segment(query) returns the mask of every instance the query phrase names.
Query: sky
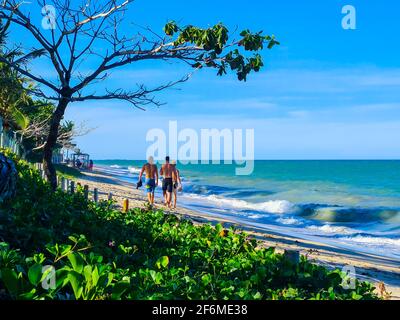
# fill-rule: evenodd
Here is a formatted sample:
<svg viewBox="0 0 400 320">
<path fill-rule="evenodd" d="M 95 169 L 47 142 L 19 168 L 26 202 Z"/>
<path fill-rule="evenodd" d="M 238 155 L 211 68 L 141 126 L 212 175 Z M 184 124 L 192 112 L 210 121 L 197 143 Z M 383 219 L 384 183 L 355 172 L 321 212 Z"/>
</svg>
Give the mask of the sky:
<svg viewBox="0 0 400 320">
<path fill-rule="evenodd" d="M 255 129 L 255 159 L 400 159 L 400 44 L 398 40 L 400 29 L 400 1 L 325 0 L 231 1 L 155 1 L 137 0 L 131 6 L 125 18 L 131 23 L 125 25 L 122 31 L 128 35 L 137 31 L 137 26 L 150 27 L 161 32 L 166 21 L 175 20 L 182 25 L 191 24 L 206 28 L 222 21 L 231 30 L 249 29 L 275 35 L 282 45 L 263 52 L 265 67 L 260 73 L 250 75 L 247 82 L 240 82 L 232 75 L 217 78 L 215 70 L 201 70 L 194 73 L 189 81 L 157 95 L 157 99 L 166 103 L 160 107 L 148 106 L 145 112 L 134 108 L 126 102 L 116 101 L 77 102 L 70 105 L 65 117 L 94 129 L 88 134 L 75 140 L 81 149 L 96 159 L 144 159 L 149 144 L 146 140 L 146 133 L 155 127 L 167 130 L 169 121 L 177 121 L 178 129 L 191 128 L 197 131 L 208 128 Z M 108 80 L 97 85 L 128 89 L 142 83 L 151 86 L 178 79 L 190 71 L 185 65 L 173 63 L 138 63 L 113 72 Z M 356 30 L 342 29 L 342 7 L 352 5 L 356 10 Z M 55 77 L 50 66 L 38 60 L 31 69 L 45 77 Z M 89 60 L 84 68 L 91 69 L 95 66 Z M 14 41 L 23 35 L 14 33 Z M 28 46 L 30 42 L 25 36 L 24 45 Z"/>
</svg>

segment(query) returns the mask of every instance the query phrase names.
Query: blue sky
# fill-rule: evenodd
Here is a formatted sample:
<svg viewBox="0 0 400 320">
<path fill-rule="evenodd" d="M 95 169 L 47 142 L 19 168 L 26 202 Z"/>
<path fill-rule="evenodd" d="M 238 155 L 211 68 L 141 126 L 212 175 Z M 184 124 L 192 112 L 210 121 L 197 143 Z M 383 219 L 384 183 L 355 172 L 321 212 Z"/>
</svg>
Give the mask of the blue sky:
<svg viewBox="0 0 400 320">
<path fill-rule="evenodd" d="M 164 24 L 169 20 L 206 27 L 222 21 L 231 29 L 263 30 L 269 34 L 275 34 L 281 45 L 263 54 L 266 66 L 259 74 L 252 74 L 246 83 L 238 82 L 234 76 L 217 77 L 214 70 L 202 70 L 195 73 L 189 82 L 179 85 L 179 90 L 168 90 L 157 97 L 168 104 L 158 108 L 150 107 L 145 111 L 134 109 L 126 102 L 112 101 L 75 103 L 70 106 L 65 117 L 97 129 L 77 140 L 81 149 L 98 159 L 143 159 L 148 145 L 145 139 L 147 130 L 154 128 L 167 128 L 169 120 L 177 120 L 179 129 L 190 127 L 199 130 L 203 128 L 255 128 L 255 158 L 260 159 L 387 159 L 400 158 L 400 44 L 398 37 L 400 30 L 400 3 L 396 1 L 335 1 L 290 0 L 270 1 L 217 1 L 153 1 L 137 0 L 131 7 L 125 19 L 135 22 L 123 31 L 128 34 L 136 32 L 135 24 L 161 31 Z M 114 72 L 106 84 L 115 87 L 129 88 L 137 83 L 144 83 L 150 86 L 179 78 L 189 71 L 184 65 L 140 63 Z M 341 25 L 343 5 L 353 5 L 357 11 L 357 30 L 344 30 Z M 31 67 L 44 76 L 54 77 L 54 73 L 40 61 Z M 88 61 L 88 70 L 94 66 Z"/>
</svg>

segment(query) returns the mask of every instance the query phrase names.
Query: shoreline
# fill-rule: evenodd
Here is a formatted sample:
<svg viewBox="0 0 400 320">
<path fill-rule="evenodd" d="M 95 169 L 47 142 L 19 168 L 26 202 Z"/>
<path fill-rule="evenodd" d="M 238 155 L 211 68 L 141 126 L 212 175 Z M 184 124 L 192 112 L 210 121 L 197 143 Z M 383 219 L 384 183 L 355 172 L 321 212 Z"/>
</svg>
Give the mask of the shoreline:
<svg viewBox="0 0 400 320">
<path fill-rule="evenodd" d="M 400 262 L 394 259 L 382 257 L 376 255 L 358 252 L 346 249 L 338 248 L 330 245 L 299 238 L 294 235 L 284 235 L 269 230 L 267 231 L 253 226 L 242 224 L 229 217 L 222 217 L 200 212 L 180 206 L 178 197 L 178 205 L 177 209 L 169 209 L 162 205 L 161 200 L 157 198 L 155 207 L 162 209 L 167 213 L 172 213 L 193 221 L 194 224 L 201 224 L 210 223 L 214 225 L 220 223 L 226 228 L 233 226 L 240 231 L 244 231 L 261 242 L 260 246 L 273 247 L 279 252 L 286 250 L 295 250 L 300 251 L 300 254 L 307 256 L 309 260 L 315 263 L 323 265 L 329 268 L 342 267 L 346 265 L 351 265 L 355 267 L 358 279 L 368 281 L 374 283 L 377 288 L 380 281 L 385 284 L 386 291 L 390 293 L 392 299 L 400 300 Z M 90 191 L 97 187 L 100 200 L 107 199 L 108 193 L 111 193 L 118 206 L 122 206 L 123 199 L 129 199 L 129 207 L 144 207 L 147 201 L 146 195 L 143 191 L 135 189 L 134 185 L 119 179 L 95 167 L 92 172 L 82 171 L 82 176 L 75 179 L 82 185 L 88 185 Z"/>
</svg>

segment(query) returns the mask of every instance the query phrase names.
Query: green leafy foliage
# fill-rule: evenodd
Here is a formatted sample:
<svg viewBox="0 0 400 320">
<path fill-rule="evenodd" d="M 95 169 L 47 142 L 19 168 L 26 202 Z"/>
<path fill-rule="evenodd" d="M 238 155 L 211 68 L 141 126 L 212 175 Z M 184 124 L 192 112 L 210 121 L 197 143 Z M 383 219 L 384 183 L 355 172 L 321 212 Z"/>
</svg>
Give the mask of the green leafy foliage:
<svg viewBox="0 0 400 320">
<path fill-rule="evenodd" d="M 235 72 L 239 81 L 246 81 L 248 74 L 253 71 L 258 72 L 264 66 L 261 55 L 258 52 L 264 49 L 265 44 L 269 50 L 280 43 L 276 41 L 274 36 L 265 35 L 261 32 L 253 33 L 249 30 L 245 30 L 240 33 L 240 40 L 229 43 L 229 31 L 221 22 L 212 27 L 205 29 L 200 28 L 190 25 L 183 27 L 179 27 L 175 21 L 170 21 L 164 26 L 164 31 L 167 36 L 174 37 L 173 44 L 176 48 L 183 48 L 187 45 L 194 45 L 193 51 L 199 50 L 199 54 L 192 57 L 193 62 L 193 67 L 199 69 L 205 67 L 217 68 L 217 74 L 221 76 L 227 73 L 227 68 Z M 247 56 L 245 52 L 254 52 L 254 56 Z"/>
<path fill-rule="evenodd" d="M 281 300 L 304 299 L 377 299 L 370 283 L 356 281 L 356 289 L 346 291 L 341 285 L 344 275 L 338 270 L 332 270 L 310 263 L 303 256 L 299 263 L 294 264 L 272 249 L 260 248 L 256 240 L 232 228 L 226 229 L 221 225 L 214 226 L 206 225 L 197 226 L 175 215 L 165 214 L 160 210 L 134 209 L 126 213 L 115 210 L 110 202 L 93 203 L 86 201 L 81 193 L 67 194 L 60 191 L 53 193 L 50 188 L 26 162 L 14 158 L 19 174 L 17 195 L 13 200 L 0 206 L 0 237 L 4 242 L 0 244 L 0 297 L 11 299 L 233 299 L 277 299 Z M 53 266 L 55 270 L 54 286 L 44 286 L 50 273 L 43 273 L 44 266 Z"/>
<path fill-rule="evenodd" d="M 14 129 L 25 129 L 29 124 L 29 117 L 23 112 L 22 107 L 29 104 L 34 103 L 25 88 L 31 88 L 31 83 L 8 65 L 4 61 L 16 63 L 19 67 L 25 65 L 29 59 L 35 57 L 35 55 L 21 59 L 21 55 L 24 55 L 17 49 L 10 50 L 6 44 L 8 33 L 8 29 L 10 26 L 10 22 L 3 25 L 0 20 L 0 114 L 8 124 Z M 43 52 L 36 52 L 36 56 L 40 56 Z"/>
</svg>

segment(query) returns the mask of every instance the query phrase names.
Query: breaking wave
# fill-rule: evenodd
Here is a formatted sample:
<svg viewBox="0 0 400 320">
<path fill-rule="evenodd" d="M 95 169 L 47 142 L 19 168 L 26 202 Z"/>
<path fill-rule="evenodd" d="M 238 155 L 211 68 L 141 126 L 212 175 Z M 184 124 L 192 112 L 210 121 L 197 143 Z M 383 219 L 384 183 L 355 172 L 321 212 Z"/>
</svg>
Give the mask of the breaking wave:
<svg viewBox="0 0 400 320">
<path fill-rule="evenodd" d="M 271 200 L 263 202 L 257 203 L 251 203 L 247 201 L 243 200 L 227 198 L 220 196 L 212 194 L 213 195 L 203 196 L 195 194 L 187 195 L 192 198 L 197 199 L 205 200 L 214 204 L 217 206 L 226 206 L 232 208 L 243 210 L 247 210 L 258 211 L 277 214 L 294 213 L 299 209 L 295 205 L 288 201 L 284 200 Z"/>
</svg>

